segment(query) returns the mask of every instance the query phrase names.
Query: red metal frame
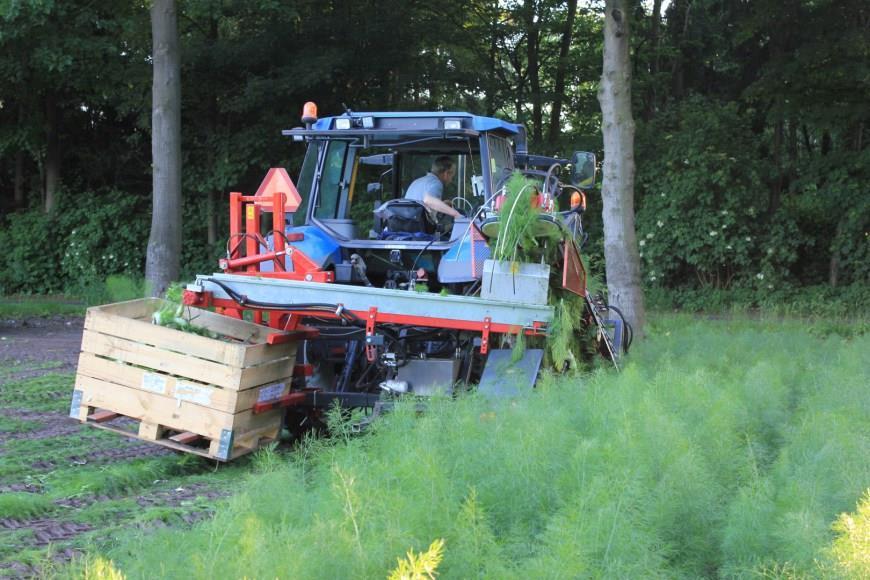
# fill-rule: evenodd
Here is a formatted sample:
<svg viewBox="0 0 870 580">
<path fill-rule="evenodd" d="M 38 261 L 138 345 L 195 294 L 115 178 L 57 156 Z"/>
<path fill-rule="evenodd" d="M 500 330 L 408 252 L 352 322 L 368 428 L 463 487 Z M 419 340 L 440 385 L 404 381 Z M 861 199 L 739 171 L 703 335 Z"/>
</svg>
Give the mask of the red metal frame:
<svg viewBox="0 0 870 580">
<path fill-rule="evenodd" d="M 327 283 L 334 282 L 334 272 L 323 270 L 301 250 L 293 246 L 291 242 L 304 240 L 302 233 L 286 235 L 284 231 L 286 202 L 293 193 L 279 191 L 277 186 L 269 188 L 271 194 L 247 196 L 239 192 L 230 192 L 230 235 L 227 248 L 227 257 L 219 262 L 222 271 L 238 275 Z M 421 326 L 453 330 L 463 330 L 481 333 L 481 354 L 488 353 L 490 333 L 541 335 L 546 334 L 546 325 L 536 321 L 532 328 L 493 322 L 488 316 L 483 321 L 450 319 L 432 316 L 416 316 L 379 311 L 375 306 L 366 311 L 347 310 L 366 322 L 366 338 L 374 336 L 376 323 Z M 309 311 L 281 311 L 257 309 L 231 300 L 214 298 L 211 292 L 185 291 L 183 301 L 187 305 L 212 308 L 225 315 L 241 319 L 245 309 L 254 312 L 254 321 L 259 324 L 267 323 L 271 328 L 304 332 L 309 337 L 316 337 L 317 331 L 299 324 L 305 315 L 310 315 Z M 260 231 L 263 212 L 272 212 L 272 251 L 261 252 L 260 248 L 269 247 Z M 366 357 L 371 363 L 377 357 L 376 346 L 366 344 Z M 474 242 L 483 238 L 475 226 L 472 236 L 472 267 L 474 267 Z M 260 264 L 271 260 L 274 266 L 272 272 L 260 272 Z M 286 337 L 277 334 L 268 336 L 270 343 L 283 341 Z M 321 317 L 339 319 L 338 314 L 318 313 Z M 288 256 L 292 265 L 292 272 L 285 269 Z M 268 175 L 259 191 L 264 193 L 264 184 L 270 183 Z M 297 400 L 292 397 L 283 403 L 291 404 Z"/>
<path fill-rule="evenodd" d="M 375 306 L 367 310 L 359 310 L 343 309 L 366 321 L 366 335 L 374 334 L 375 324 L 395 324 L 481 332 L 488 341 L 489 333 L 500 333 L 517 334 L 521 332 L 530 336 L 546 334 L 546 325 L 537 321 L 532 328 L 494 322 L 488 317 L 480 321 L 453 319 L 437 317 L 407 315 L 380 311 Z M 227 299 L 216 298 L 209 292 L 198 293 L 186 290 L 184 297 L 184 303 L 191 306 L 220 308 L 226 312 L 247 310 L 258 311 L 258 309 Z M 269 313 L 269 326 L 291 331 L 300 328 L 299 322 L 303 316 L 310 316 L 310 311 L 291 311 L 278 311 L 260 310 Z M 316 315 L 321 318 L 340 319 L 335 313 L 320 312 Z M 289 316 L 289 320 L 282 323 L 284 316 Z"/>
<path fill-rule="evenodd" d="M 314 261 L 297 248 L 286 243 L 304 239 L 302 234 L 294 234 L 286 235 L 284 231 L 286 193 L 276 191 L 270 196 L 246 196 L 238 192 L 231 192 L 230 197 L 230 233 L 227 258 L 220 261 L 220 266 L 225 272 L 240 275 L 252 275 L 261 277 L 322 282 L 329 283 L 334 281 L 334 272 L 322 270 Z M 273 251 L 261 252 L 260 248 L 269 246 L 260 233 L 262 211 L 272 211 L 272 233 Z M 273 272 L 260 272 L 260 263 L 272 261 L 274 265 Z M 287 271 L 285 264 L 285 255 L 291 259 L 292 271 Z M 244 239 L 245 255 L 240 251 Z"/>
</svg>

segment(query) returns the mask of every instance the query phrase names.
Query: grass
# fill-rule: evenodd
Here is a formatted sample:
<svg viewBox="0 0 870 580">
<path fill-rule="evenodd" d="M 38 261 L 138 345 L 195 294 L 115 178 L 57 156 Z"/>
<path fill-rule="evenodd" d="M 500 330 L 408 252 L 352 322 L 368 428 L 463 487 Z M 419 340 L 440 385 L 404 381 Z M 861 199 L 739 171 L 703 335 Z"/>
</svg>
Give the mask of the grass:
<svg viewBox="0 0 870 580">
<path fill-rule="evenodd" d="M 187 527 L 191 514 L 209 514 L 214 508 L 216 495 L 223 496 L 232 493 L 245 473 L 254 471 L 255 461 L 242 461 L 217 469 L 215 464 L 197 457 L 181 454 L 118 459 L 99 454 L 127 449 L 132 443 L 119 435 L 88 427 L 56 430 L 58 426 L 75 426 L 74 421 L 63 419 L 68 412 L 73 384 L 73 374 L 49 373 L 38 377 L 0 382 L 0 435 L 25 433 L 28 437 L 0 440 L 0 488 L 21 490 L 25 486 L 29 491 L 0 491 L 0 519 L 15 520 L 25 525 L 32 520 L 49 520 L 58 524 L 87 524 L 91 529 L 71 538 L 52 543 L 47 549 L 34 546 L 33 532 L 29 528 L 9 529 L 0 526 L 0 578 L 9 571 L 2 565 L 13 562 L 35 566 L 41 576 L 50 577 L 64 573 L 58 564 L 52 561 L 52 554 L 69 548 L 96 551 L 111 548 L 126 529 L 152 530 L 162 527 Z M 14 372 L 50 369 L 51 364 L 17 366 Z M 19 411 L 39 412 L 39 420 L 29 420 L 27 415 L 16 416 Z"/>
<path fill-rule="evenodd" d="M 870 486 L 870 379 L 870 336 L 813 333 L 805 322 L 774 322 L 742 319 L 705 321 L 676 316 L 657 320 L 620 375 L 600 370 L 586 376 L 545 378 L 535 393 L 517 400 L 491 402 L 473 395 L 457 401 L 433 400 L 424 416 L 403 405 L 362 438 L 308 439 L 289 457 L 268 449 L 258 455 L 240 485 L 244 490 L 219 508 L 214 519 L 187 530 L 130 530 L 108 549 L 95 550 L 85 565 L 109 561 L 127 577 L 386 577 L 409 551 L 419 554 L 443 539 L 443 559 L 437 567 L 441 578 L 634 577 L 652 578 L 837 577 L 861 565 L 861 529 L 866 530 L 867 500 L 858 505 Z"/>
<path fill-rule="evenodd" d="M 29 493 L 3 493 L 0 497 L 0 518 L 13 518 L 22 519 L 36 516 L 49 511 L 54 507 L 50 499 L 41 495 Z"/>
<path fill-rule="evenodd" d="M 44 317 L 57 315 L 70 316 L 84 314 L 86 307 L 85 303 L 75 298 L 62 296 L 53 297 L 33 296 L 6 296 L 0 298 L 0 319 L 35 317 Z"/>
</svg>

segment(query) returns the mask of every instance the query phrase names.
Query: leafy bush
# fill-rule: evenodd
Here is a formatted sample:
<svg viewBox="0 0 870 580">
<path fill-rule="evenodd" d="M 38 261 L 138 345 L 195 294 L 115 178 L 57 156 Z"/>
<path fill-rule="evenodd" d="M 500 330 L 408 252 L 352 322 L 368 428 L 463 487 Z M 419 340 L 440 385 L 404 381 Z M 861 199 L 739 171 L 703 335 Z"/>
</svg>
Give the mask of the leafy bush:
<svg viewBox="0 0 870 580">
<path fill-rule="evenodd" d="M 693 278 L 704 285 L 729 286 L 738 275 L 748 279 L 763 273 L 761 256 L 767 256 L 769 227 L 760 217 L 765 210 L 760 199 L 762 167 L 758 161 L 758 151 L 747 121 L 734 104 L 722 105 L 699 98 L 692 98 L 678 107 L 669 109 L 640 132 L 638 140 L 639 157 L 646 157 L 650 161 L 639 165 L 637 180 L 640 192 L 637 226 L 646 278 L 652 282 L 671 284 Z M 788 251 L 777 246 L 776 252 Z"/>
</svg>

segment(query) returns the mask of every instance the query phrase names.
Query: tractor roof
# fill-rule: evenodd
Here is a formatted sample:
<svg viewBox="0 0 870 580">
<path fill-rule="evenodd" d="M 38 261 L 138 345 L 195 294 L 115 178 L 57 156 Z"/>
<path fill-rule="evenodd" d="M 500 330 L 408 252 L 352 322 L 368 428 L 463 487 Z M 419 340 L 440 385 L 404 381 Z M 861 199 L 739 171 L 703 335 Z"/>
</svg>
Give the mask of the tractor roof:
<svg viewBox="0 0 870 580">
<path fill-rule="evenodd" d="M 353 112 L 341 115 L 321 118 L 311 125 L 309 129 L 300 128 L 282 131 L 282 134 L 295 137 L 319 137 L 324 138 L 335 137 L 366 136 L 377 142 L 378 138 L 410 137 L 416 136 L 425 137 L 440 135 L 447 137 L 471 137 L 488 131 L 509 137 L 525 133 L 522 126 L 495 118 L 475 115 L 463 112 Z"/>
</svg>

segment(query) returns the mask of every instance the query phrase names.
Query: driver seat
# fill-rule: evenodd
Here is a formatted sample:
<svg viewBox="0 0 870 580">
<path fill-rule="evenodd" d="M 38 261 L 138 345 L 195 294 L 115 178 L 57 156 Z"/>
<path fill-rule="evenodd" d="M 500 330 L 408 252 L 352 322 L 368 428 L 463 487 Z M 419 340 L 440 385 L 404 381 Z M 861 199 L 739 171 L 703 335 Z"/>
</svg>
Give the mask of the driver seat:
<svg viewBox="0 0 870 580">
<path fill-rule="evenodd" d="M 423 234 L 432 235 L 436 226 L 429 221 L 427 208 L 419 201 L 408 199 L 394 199 L 384 203 L 374 211 L 375 217 L 375 228 L 380 239 L 388 239 L 392 235 Z"/>
</svg>

